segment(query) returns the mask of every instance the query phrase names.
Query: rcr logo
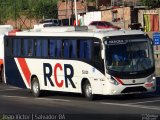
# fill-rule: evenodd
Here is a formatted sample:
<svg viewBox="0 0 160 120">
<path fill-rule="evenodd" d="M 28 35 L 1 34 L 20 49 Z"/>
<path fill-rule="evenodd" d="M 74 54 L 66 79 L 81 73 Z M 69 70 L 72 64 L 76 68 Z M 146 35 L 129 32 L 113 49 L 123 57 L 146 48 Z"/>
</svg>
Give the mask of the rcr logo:
<svg viewBox="0 0 160 120">
<path fill-rule="evenodd" d="M 65 87 L 68 88 L 68 82 L 70 82 L 73 88 L 76 88 L 75 84 L 73 83 L 72 78 L 74 75 L 74 70 L 72 66 L 73 65 L 68 64 L 64 64 L 64 78 L 65 80 L 58 80 L 57 77 L 57 71 L 63 71 L 62 65 L 60 63 L 56 63 L 54 67 L 53 66 L 53 70 L 51 64 L 47 63 L 43 63 L 44 80 L 45 87 L 46 85 L 47 87 L 47 80 L 49 80 L 49 81 L 51 85 L 51 86 L 55 86 L 51 78 L 54 71 L 54 79 L 56 86 L 60 88 L 61 87 L 64 85 L 64 81 L 65 81 Z M 70 74 L 67 74 L 67 70 L 70 70 Z M 49 71 L 50 72 L 47 72 L 47 68 Z"/>
</svg>

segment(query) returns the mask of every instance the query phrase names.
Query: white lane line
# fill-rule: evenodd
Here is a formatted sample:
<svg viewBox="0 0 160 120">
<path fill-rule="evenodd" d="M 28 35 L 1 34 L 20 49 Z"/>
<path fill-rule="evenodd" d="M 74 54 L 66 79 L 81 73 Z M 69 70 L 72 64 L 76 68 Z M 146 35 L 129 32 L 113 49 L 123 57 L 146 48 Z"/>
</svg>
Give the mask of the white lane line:
<svg viewBox="0 0 160 120">
<path fill-rule="evenodd" d="M 150 103 L 155 102 L 159 102 L 160 100 L 154 100 L 150 101 L 145 101 L 141 102 L 129 103 L 131 105 L 137 104 Z"/>
<path fill-rule="evenodd" d="M 0 90 L 0 92 L 5 91 L 9 91 L 20 90 L 18 89 L 14 88 L 16 89 L 6 89 Z"/>
<path fill-rule="evenodd" d="M 12 86 L 8 86 L 6 87 L 18 89 L 22 89 L 23 88 Z"/>
<path fill-rule="evenodd" d="M 54 101 L 67 102 L 72 101 L 70 100 L 61 99 L 57 99 L 45 98 L 36 98 L 30 97 L 16 96 L 12 96 L 4 95 L 0 95 L 0 97 L 11 98 L 15 98 L 20 99 L 18 98 L 23 99 L 27 99 L 25 98 L 36 100 L 41 100 Z"/>
<path fill-rule="evenodd" d="M 160 107 L 153 106 L 149 106 L 137 105 L 126 104 L 112 103 L 107 103 L 101 102 L 101 104 L 109 105 L 118 106 L 129 107 L 136 108 L 147 109 L 152 110 L 156 110 L 160 111 Z"/>
<path fill-rule="evenodd" d="M 72 100 L 59 99 L 55 99 L 47 98 L 36 98 L 34 99 L 40 100 L 44 100 L 57 101 L 68 102 Z"/>
<path fill-rule="evenodd" d="M 9 98 L 24 98 L 22 99 L 26 98 L 24 99 L 29 98 L 29 97 L 16 96 L 12 96 L 4 95 L 0 95 L 0 97 Z"/>
</svg>

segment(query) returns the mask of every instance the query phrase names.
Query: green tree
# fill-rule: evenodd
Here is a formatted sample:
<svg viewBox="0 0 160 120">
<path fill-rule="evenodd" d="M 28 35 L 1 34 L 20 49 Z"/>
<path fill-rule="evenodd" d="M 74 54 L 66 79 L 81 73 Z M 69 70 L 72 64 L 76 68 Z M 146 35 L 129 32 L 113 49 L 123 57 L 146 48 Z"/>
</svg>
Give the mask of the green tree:
<svg viewBox="0 0 160 120">
<path fill-rule="evenodd" d="M 28 18 L 35 18 L 39 19 L 46 18 L 57 18 L 58 14 L 57 13 L 57 4 L 58 0 L 0 0 L 0 24 L 3 24 L 6 20 L 11 19 L 15 20 L 21 16 L 26 16 Z"/>
<path fill-rule="evenodd" d="M 141 0 L 142 4 L 146 6 L 148 6 L 148 8 L 156 8 L 160 7 L 160 0 Z"/>
</svg>

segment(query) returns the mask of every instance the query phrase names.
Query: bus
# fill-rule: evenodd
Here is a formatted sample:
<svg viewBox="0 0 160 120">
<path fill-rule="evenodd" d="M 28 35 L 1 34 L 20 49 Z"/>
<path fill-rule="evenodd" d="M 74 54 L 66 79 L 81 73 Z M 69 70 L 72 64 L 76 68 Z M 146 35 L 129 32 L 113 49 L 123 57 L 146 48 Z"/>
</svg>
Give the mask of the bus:
<svg viewBox="0 0 160 120">
<path fill-rule="evenodd" d="M 127 95 L 141 93 L 154 92 L 156 88 L 155 65 L 153 51 L 153 45 L 152 41 L 147 34 L 139 30 L 91 30 L 81 26 L 71 30 L 64 29 L 61 31 L 57 27 L 48 29 L 44 27 L 42 30 L 17 32 L 14 34 L 5 35 L 5 82 L 8 84 L 23 88 L 30 89 L 35 97 L 38 97 L 44 95 L 45 91 L 54 91 L 78 93 L 84 94 L 88 100 L 93 100 L 96 95 Z M 49 31 L 52 29 L 56 29 L 58 31 Z"/>
<path fill-rule="evenodd" d="M 4 34 L 7 32 L 12 30 L 13 28 L 13 26 L 9 25 L 0 25 L 0 80 L 4 81 L 3 80 L 3 66 L 4 52 L 4 40 L 3 42 L 4 38 Z"/>
</svg>

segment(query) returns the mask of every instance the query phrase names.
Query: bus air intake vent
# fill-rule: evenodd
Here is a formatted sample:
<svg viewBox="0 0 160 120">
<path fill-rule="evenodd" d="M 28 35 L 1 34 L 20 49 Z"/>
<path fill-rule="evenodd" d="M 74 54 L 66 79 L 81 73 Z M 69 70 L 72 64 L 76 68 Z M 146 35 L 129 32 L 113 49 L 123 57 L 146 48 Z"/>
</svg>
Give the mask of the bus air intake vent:
<svg viewBox="0 0 160 120">
<path fill-rule="evenodd" d="M 147 89 L 141 86 L 137 87 L 128 87 L 124 89 L 121 93 L 131 93 L 142 92 L 146 92 L 147 90 Z"/>
</svg>

